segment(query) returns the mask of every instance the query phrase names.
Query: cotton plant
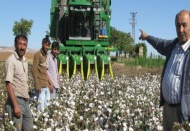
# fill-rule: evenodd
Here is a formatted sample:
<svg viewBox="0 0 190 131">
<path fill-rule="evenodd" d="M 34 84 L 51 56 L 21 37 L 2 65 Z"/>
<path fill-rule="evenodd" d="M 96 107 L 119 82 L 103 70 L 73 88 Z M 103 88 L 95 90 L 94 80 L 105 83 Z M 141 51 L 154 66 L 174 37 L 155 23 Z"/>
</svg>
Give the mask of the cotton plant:
<svg viewBox="0 0 190 131">
<path fill-rule="evenodd" d="M 89 80 L 84 81 L 80 74 L 76 74 L 70 78 L 66 75 L 62 76 L 62 81 L 61 86 L 59 90 L 59 97 L 56 99 L 50 101 L 50 105 L 46 108 L 44 112 L 39 112 L 36 108 L 37 104 L 34 97 L 31 101 L 31 109 L 34 119 L 34 130 L 67 130 L 65 131 L 74 130 L 140 130 L 152 130 L 150 129 L 161 130 L 162 128 L 161 124 L 162 122 L 162 109 L 157 106 L 159 102 L 159 86 L 160 76 L 156 76 L 148 74 L 142 76 L 138 76 L 134 78 L 130 78 L 125 75 L 122 75 L 113 79 L 109 76 L 107 74 L 101 82 L 95 74 L 91 74 L 88 79 Z"/>
</svg>

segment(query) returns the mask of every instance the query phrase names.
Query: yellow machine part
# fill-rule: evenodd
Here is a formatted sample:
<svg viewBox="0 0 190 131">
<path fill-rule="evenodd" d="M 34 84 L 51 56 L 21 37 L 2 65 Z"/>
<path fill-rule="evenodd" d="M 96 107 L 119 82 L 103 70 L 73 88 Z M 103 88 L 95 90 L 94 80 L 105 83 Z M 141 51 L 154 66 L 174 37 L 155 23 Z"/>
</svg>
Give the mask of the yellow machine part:
<svg viewBox="0 0 190 131">
<path fill-rule="evenodd" d="M 97 60 L 95 60 L 95 72 L 98 77 L 98 75 L 97 64 Z"/>
<path fill-rule="evenodd" d="M 112 68 L 111 61 L 109 61 L 108 69 L 109 73 L 112 78 L 113 80 L 114 78 Z M 104 61 L 102 61 L 102 68 L 101 75 L 100 79 L 102 80 L 105 74 L 105 68 Z M 90 61 L 88 61 L 87 74 L 87 79 L 89 78 L 90 72 Z M 63 72 L 62 67 L 62 62 L 60 62 L 58 74 L 59 73 L 61 76 Z M 83 80 L 84 78 L 83 63 L 83 62 L 81 59 L 81 73 Z M 66 66 L 66 72 L 69 77 L 69 61 L 67 61 Z M 95 63 L 95 72 L 98 77 L 97 62 L 97 61 L 96 59 L 94 65 Z M 74 61 L 74 64 L 73 75 L 76 75 L 76 61 Z"/>
<path fill-rule="evenodd" d="M 69 77 L 69 61 L 67 59 L 66 71 L 66 72 Z"/>
<path fill-rule="evenodd" d="M 84 77 L 83 66 L 83 61 L 81 59 L 81 74 L 84 81 Z"/>
<path fill-rule="evenodd" d="M 112 61 L 109 61 L 109 73 L 111 76 L 113 80 L 114 78 L 112 69 L 111 62 Z"/>
<path fill-rule="evenodd" d="M 105 72 L 104 67 L 104 61 L 102 61 L 102 68 L 101 77 L 101 81 L 103 79 L 104 75 L 104 70 Z"/>
<path fill-rule="evenodd" d="M 59 70 L 58 71 L 59 75 L 62 75 L 63 73 L 62 60 L 59 65 Z M 67 61 L 66 66 L 66 72 L 69 77 L 69 61 Z"/>
<path fill-rule="evenodd" d="M 60 76 L 62 73 L 62 62 L 61 60 L 59 67 L 59 71 L 58 72 Z"/>
<path fill-rule="evenodd" d="M 74 64 L 73 75 L 76 75 L 76 61 L 74 61 Z"/>
<path fill-rule="evenodd" d="M 87 74 L 87 80 L 90 74 L 90 61 L 88 61 L 88 65 Z"/>
</svg>

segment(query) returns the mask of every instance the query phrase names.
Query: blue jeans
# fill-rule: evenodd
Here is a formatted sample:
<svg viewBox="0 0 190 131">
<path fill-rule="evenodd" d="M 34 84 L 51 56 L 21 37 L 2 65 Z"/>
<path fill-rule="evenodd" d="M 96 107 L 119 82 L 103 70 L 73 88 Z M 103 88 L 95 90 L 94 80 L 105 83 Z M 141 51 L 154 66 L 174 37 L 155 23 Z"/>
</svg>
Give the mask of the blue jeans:
<svg viewBox="0 0 190 131">
<path fill-rule="evenodd" d="M 56 99 L 54 98 L 58 97 L 58 88 L 56 88 L 54 87 L 53 93 L 50 94 L 50 99 Z"/>
<path fill-rule="evenodd" d="M 29 105 L 29 101 L 26 101 L 22 99 L 18 98 L 16 98 L 17 101 L 21 110 L 22 114 L 20 118 L 14 116 L 13 110 L 13 106 L 11 101 L 8 99 L 5 106 L 5 110 L 8 114 L 10 118 L 13 118 L 15 129 L 16 127 L 17 131 L 29 131 L 33 130 L 33 119 L 31 111 Z"/>
<path fill-rule="evenodd" d="M 37 109 L 41 111 L 42 113 L 49 104 L 50 98 L 50 92 L 48 87 L 43 87 L 45 88 L 41 88 L 41 93 L 38 93 L 37 91 L 37 98 L 38 104 Z"/>
</svg>

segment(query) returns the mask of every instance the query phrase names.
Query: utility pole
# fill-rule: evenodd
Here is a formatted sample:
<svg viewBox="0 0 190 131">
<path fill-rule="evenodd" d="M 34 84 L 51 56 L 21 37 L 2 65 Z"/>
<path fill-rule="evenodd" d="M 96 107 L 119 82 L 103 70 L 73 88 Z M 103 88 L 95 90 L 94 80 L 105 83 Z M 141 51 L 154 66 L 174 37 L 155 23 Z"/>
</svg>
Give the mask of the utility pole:
<svg viewBox="0 0 190 131">
<path fill-rule="evenodd" d="M 135 17 L 137 13 L 138 12 L 130 12 L 130 13 L 132 17 L 132 19 L 129 24 L 133 25 L 132 26 L 132 37 L 134 41 L 135 44 L 135 27 L 136 21 Z"/>
</svg>

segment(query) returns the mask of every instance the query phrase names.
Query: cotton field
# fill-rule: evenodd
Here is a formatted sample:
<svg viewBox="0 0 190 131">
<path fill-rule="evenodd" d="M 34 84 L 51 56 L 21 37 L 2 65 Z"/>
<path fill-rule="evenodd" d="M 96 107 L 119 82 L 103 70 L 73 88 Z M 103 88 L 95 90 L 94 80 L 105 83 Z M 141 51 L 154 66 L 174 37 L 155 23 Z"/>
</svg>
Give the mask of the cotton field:
<svg viewBox="0 0 190 131">
<path fill-rule="evenodd" d="M 51 101 L 50 105 L 46 112 L 42 113 L 37 112 L 35 108 L 32 109 L 34 116 L 35 127 L 38 131 L 39 129 L 60 130 L 145 130 L 149 129 L 154 130 L 162 130 L 161 122 L 162 120 L 162 108 L 158 108 L 159 102 L 159 86 L 160 76 L 153 76 L 147 73 L 146 75 L 133 78 L 129 78 L 124 75 L 120 77 L 113 80 L 107 75 L 104 80 L 100 82 L 94 74 L 87 81 L 83 81 L 80 75 L 75 76 L 70 80 L 67 79 L 67 77 L 63 77 L 62 87 L 60 91 L 60 97 L 56 100 Z"/>
<path fill-rule="evenodd" d="M 81 76 L 78 74 L 69 80 L 68 77 L 64 76 L 62 78 L 62 83 L 61 88 L 59 91 L 59 96 L 56 100 L 51 100 L 49 105 L 45 112 L 38 112 L 35 107 L 38 103 L 36 101 L 34 96 L 31 101 L 31 105 L 32 111 L 34 118 L 34 128 L 36 131 L 41 130 L 57 131 L 72 130 L 83 130 L 87 131 L 96 130 L 106 130 L 114 131 L 116 130 L 120 131 L 121 130 L 125 131 L 130 130 L 162 130 L 162 108 L 159 108 L 159 96 L 160 76 L 156 75 L 144 74 L 146 75 L 130 78 L 124 75 L 117 77 L 113 80 L 110 76 L 105 76 L 104 80 L 100 81 L 95 75 L 91 75 L 87 81 L 83 81 Z"/>
<path fill-rule="evenodd" d="M 159 108 L 159 97 L 160 75 L 156 75 L 146 74 L 130 78 L 126 75 L 122 75 L 113 79 L 109 76 L 105 76 L 105 78 L 101 81 L 93 74 L 91 74 L 89 79 L 85 82 L 79 74 L 70 79 L 66 76 L 62 76 L 61 88 L 59 91 L 59 98 L 50 101 L 50 104 L 47 109 L 43 112 L 39 112 L 36 108 L 37 103 L 34 95 L 31 99 L 31 103 L 30 104 L 34 120 L 34 130 L 37 131 L 135 131 L 139 130 L 148 131 L 155 130 L 159 131 L 163 130 L 162 123 L 162 108 Z M 13 124 L 14 124 L 12 120 L 8 119 L 7 114 L 2 114 L 0 122 L 0 131 L 14 130 Z M 182 125 L 175 123 L 175 129 L 177 130 L 182 129 Z M 5 97 L 6 93 L 0 93 L 0 97 L 3 98 Z M 188 123 L 183 123 L 187 127 Z M 33 84 L 30 82 L 30 86 Z"/>
</svg>

